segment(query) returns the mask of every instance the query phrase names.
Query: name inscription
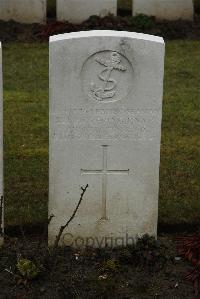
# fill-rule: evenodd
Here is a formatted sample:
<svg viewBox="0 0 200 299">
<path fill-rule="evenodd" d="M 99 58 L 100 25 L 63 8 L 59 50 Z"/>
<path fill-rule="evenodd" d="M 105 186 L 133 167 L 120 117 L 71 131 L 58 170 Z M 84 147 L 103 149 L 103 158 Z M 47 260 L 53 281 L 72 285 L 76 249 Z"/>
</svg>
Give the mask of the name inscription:
<svg viewBox="0 0 200 299">
<path fill-rule="evenodd" d="M 74 108 L 62 113 L 53 113 L 52 116 L 53 124 L 51 132 L 51 136 L 57 141 L 65 139 L 102 140 L 117 139 L 128 140 L 145 140 L 147 139 L 152 140 L 157 136 L 160 129 L 160 118 L 161 110 L 141 109 L 94 109 Z"/>
</svg>

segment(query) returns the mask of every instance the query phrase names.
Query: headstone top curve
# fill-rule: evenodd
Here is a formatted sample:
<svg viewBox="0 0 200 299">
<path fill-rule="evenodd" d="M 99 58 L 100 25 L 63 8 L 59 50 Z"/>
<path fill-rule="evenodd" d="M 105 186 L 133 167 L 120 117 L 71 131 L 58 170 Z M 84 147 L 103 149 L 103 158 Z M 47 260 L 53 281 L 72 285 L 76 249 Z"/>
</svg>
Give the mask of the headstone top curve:
<svg viewBox="0 0 200 299">
<path fill-rule="evenodd" d="M 84 31 L 67 33 L 50 36 L 50 43 L 60 41 L 71 39 L 83 38 L 88 37 L 114 37 L 129 38 L 148 41 L 164 44 L 164 39 L 161 37 L 147 34 L 132 32 L 123 31 L 107 30 L 92 30 L 90 31 Z"/>
</svg>

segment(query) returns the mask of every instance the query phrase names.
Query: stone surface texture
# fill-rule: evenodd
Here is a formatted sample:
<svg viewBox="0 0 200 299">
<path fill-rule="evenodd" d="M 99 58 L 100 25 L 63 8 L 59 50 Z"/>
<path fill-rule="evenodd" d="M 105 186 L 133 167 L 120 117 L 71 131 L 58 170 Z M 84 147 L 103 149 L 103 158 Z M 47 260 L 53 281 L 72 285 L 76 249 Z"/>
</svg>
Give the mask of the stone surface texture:
<svg viewBox="0 0 200 299">
<path fill-rule="evenodd" d="M 61 20 L 66 20 L 73 23 L 78 23 L 83 21 L 87 19 L 91 16 L 93 15 L 97 15 L 102 17 L 108 15 L 108 14 L 112 14 L 116 15 L 117 13 L 117 0 L 57 0 L 57 19 L 63 21 Z"/>
<path fill-rule="evenodd" d="M 133 14 L 135 15 L 139 14 L 143 14 L 151 16 L 155 16 L 157 19 L 164 20 L 176 20 L 180 19 L 187 20 L 193 20 L 194 8 L 193 0 L 133 0 Z"/>
<path fill-rule="evenodd" d="M 54 36 L 50 38 L 50 152 L 49 215 L 55 215 L 49 227 L 49 244 L 53 243 L 61 225 L 65 224 L 74 211 L 80 197 L 81 187 L 89 183 L 89 187 L 80 206 L 76 216 L 70 224 L 61 241 L 60 245 L 89 245 L 97 247 L 108 245 L 115 246 L 128 243 L 139 234 L 149 233 L 156 236 L 157 232 L 160 147 L 164 64 L 164 40 L 159 37 L 135 33 L 111 31 L 88 31 Z"/>
<path fill-rule="evenodd" d="M 2 52 L 1 41 L 0 43 L 0 246 L 1 246 L 3 242 L 3 238 L 2 234 L 4 230 L 4 219 L 3 200 L 3 158 L 3 89 L 2 70 Z"/>
<path fill-rule="evenodd" d="M 0 0 L 0 20 L 8 21 L 11 20 L 22 23 L 45 23 L 46 21 L 46 0 Z"/>
</svg>

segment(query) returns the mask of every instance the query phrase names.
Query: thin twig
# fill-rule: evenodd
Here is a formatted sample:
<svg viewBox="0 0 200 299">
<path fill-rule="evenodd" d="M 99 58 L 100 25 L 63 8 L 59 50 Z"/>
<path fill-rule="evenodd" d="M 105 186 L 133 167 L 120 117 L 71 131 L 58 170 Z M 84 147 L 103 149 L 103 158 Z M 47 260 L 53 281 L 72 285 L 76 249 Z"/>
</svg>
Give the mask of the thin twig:
<svg viewBox="0 0 200 299">
<path fill-rule="evenodd" d="M 83 197 L 89 185 L 87 184 L 85 187 L 81 187 L 82 193 L 81 193 L 79 201 L 72 215 L 65 225 L 61 226 L 59 232 L 58 237 L 57 235 L 53 248 L 53 252 L 56 248 L 57 249 L 59 242 L 63 232 L 68 226 L 70 223 L 74 218 L 76 214 L 83 199 Z"/>
</svg>

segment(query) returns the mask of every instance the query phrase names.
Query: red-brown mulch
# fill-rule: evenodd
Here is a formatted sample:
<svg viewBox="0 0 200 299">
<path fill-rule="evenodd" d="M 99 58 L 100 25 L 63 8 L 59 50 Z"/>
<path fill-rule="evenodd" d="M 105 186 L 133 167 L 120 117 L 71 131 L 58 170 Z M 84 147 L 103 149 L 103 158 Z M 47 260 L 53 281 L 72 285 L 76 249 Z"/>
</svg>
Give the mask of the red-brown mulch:
<svg viewBox="0 0 200 299">
<path fill-rule="evenodd" d="M 193 264 L 194 268 L 195 269 L 190 270 L 186 275 L 186 279 L 187 279 L 193 283 L 195 291 L 196 296 L 200 293 L 200 236 L 188 236 L 184 237 L 178 237 L 177 240 L 177 248 L 178 254 L 182 256 L 187 260 Z"/>
</svg>

